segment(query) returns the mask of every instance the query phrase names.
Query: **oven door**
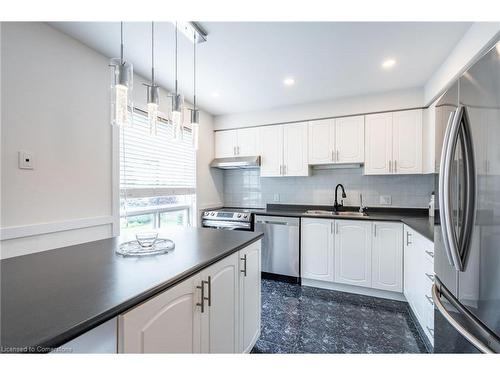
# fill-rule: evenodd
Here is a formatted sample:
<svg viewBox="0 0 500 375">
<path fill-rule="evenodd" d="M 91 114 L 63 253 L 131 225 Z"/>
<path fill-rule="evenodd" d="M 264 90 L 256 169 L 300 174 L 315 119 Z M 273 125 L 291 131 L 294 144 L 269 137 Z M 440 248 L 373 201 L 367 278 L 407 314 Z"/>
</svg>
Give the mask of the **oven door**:
<svg viewBox="0 0 500 375">
<path fill-rule="evenodd" d="M 238 222 L 218 220 L 203 220 L 202 222 L 202 226 L 206 228 L 220 229 L 227 230 L 241 230 L 250 231 L 252 230 L 251 225 L 251 223 L 245 222 Z"/>
</svg>

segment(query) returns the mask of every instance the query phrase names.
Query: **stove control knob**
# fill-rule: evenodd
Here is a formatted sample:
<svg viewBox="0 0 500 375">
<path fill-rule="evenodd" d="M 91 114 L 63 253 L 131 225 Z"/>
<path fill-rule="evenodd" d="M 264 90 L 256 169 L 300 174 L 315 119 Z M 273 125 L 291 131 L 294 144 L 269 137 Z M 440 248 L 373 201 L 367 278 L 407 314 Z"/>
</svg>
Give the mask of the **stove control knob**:
<svg viewBox="0 0 500 375">
<path fill-rule="evenodd" d="M 245 215 L 242 217 L 246 219 L 246 218 L 249 216 L 245 214 Z"/>
<path fill-rule="evenodd" d="M 238 214 L 237 217 L 240 218 L 241 218 L 241 214 Z"/>
<path fill-rule="evenodd" d="M 211 216 L 214 216 L 216 214 L 213 212 L 212 211 Z"/>
<path fill-rule="evenodd" d="M 203 215 L 204 216 L 208 216 L 209 213 L 208 212 L 204 212 Z"/>
</svg>

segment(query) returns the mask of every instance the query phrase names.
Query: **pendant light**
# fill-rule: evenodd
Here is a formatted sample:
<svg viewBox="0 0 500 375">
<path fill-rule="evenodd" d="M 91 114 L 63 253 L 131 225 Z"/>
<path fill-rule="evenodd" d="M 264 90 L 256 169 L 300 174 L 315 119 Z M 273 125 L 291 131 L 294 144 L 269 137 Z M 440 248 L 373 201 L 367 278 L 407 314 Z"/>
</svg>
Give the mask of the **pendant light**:
<svg viewBox="0 0 500 375">
<path fill-rule="evenodd" d="M 159 96 L 159 86 L 155 82 L 154 57 L 154 21 L 151 24 L 151 85 L 145 84 L 147 88 L 147 103 L 148 121 L 150 129 L 150 135 L 157 136 L 158 120 Z"/>
<path fill-rule="evenodd" d="M 178 92 L 178 30 L 177 23 L 176 21 L 175 34 L 175 92 L 172 98 L 172 114 L 171 119 L 172 119 L 174 135 L 174 139 L 180 141 L 183 137 L 183 127 L 182 114 L 183 100 L 182 96 Z"/>
<path fill-rule="evenodd" d="M 132 120 L 133 110 L 132 94 L 133 86 L 133 68 L 132 64 L 124 60 L 123 26 L 123 22 L 120 22 L 120 58 L 111 58 L 109 66 L 112 67 L 111 74 L 111 108 L 110 112 L 111 118 L 111 123 L 113 126 L 124 127 L 131 126 L 133 122 Z"/>
<path fill-rule="evenodd" d="M 196 106 L 196 55 L 197 35 L 194 31 L 193 40 L 193 108 L 191 111 L 191 124 L 192 136 L 193 148 L 198 151 L 199 135 L 199 112 Z"/>
</svg>

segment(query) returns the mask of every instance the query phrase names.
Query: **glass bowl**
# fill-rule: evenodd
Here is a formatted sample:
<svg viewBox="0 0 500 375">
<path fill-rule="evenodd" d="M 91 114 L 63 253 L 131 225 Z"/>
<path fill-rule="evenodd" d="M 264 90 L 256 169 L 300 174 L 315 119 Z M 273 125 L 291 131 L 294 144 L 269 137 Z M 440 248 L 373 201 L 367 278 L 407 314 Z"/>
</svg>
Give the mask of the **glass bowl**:
<svg viewBox="0 0 500 375">
<path fill-rule="evenodd" d="M 140 246 L 144 248 L 148 248 L 153 246 L 157 240 L 158 238 L 158 233 L 156 232 L 145 232 L 141 233 L 137 233 L 136 235 L 136 239 Z"/>
</svg>

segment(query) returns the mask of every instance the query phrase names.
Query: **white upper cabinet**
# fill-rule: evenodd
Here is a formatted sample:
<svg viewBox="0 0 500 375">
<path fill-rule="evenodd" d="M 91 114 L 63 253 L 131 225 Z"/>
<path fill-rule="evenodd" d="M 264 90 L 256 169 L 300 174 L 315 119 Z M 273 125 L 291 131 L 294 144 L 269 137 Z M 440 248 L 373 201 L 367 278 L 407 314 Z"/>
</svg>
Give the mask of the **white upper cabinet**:
<svg viewBox="0 0 500 375">
<path fill-rule="evenodd" d="M 260 132 L 261 177 L 305 176 L 309 176 L 308 157 L 308 132 L 307 123 L 298 123 L 294 124 L 267 126 L 261 127 Z"/>
<path fill-rule="evenodd" d="M 282 175 L 283 161 L 283 125 L 276 125 L 274 126 L 265 126 L 260 129 L 260 146 L 261 164 L 260 175 L 263 177 L 273 177 Z"/>
<path fill-rule="evenodd" d="M 365 116 L 366 135 L 365 144 L 366 151 L 365 156 L 364 174 L 388 174 L 392 172 L 391 166 L 392 160 L 392 113 L 382 113 L 380 114 L 374 114 Z"/>
<path fill-rule="evenodd" d="M 333 230 L 334 220 L 315 218 L 303 218 L 301 221 L 301 277 L 308 279 L 327 281 L 334 282 L 334 237 Z"/>
<path fill-rule="evenodd" d="M 343 118 L 320 120 L 309 122 L 309 164 L 313 165 L 339 163 L 364 163 L 364 116 L 352 116 Z"/>
<path fill-rule="evenodd" d="M 299 123 L 284 125 L 283 128 L 283 167 L 282 174 L 285 176 L 309 176 L 308 153 L 308 124 L 304 122 L 305 123 Z"/>
<path fill-rule="evenodd" d="M 327 119 L 325 120 L 318 120 L 309 122 L 309 127 L 308 131 L 309 135 L 309 164 L 313 165 L 326 164 L 332 164 L 335 160 L 335 119 Z"/>
<path fill-rule="evenodd" d="M 365 141 L 364 138 L 364 116 L 352 116 L 350 117 L 339 118 L 335 119 L 335 162 L 340 163 L 361 163 L 365 161 L 364 154 Z"/>
<path fill-rule="evenodd" d="M 365 147 L 366 149 L 364 174 L 422 174 L 422 109 L 413 110 L 369 115 L 365 116 L 366 124 L 366 134 Z"/>
<path fill-rule="evenodd" d="M 371 253 L 372 249 L 371 242 L 371 233 L 372 223 L 360 220 L 335 220 L 335 258 L 334 262 L 335 276 L 335 282 L 366 287 L 371 287 Z"/>
<path fill-rule="evenodd" d="M 381 222 L 373 222 L 373 229 L 372 256 L 372 287 L 378 289 L 396 292 L 402 292 L 403 278 L 403 224 L 399 223 Z"/>
<path fill-rule="evenodd" d="M 248 128 L 234 130 L 220 131 L 215 132 L 215 157 L 219 158 L 239 156 L 255 156 L 259 154 L 259 134 L 260 128 L 254 127 Z"/>
<path fill-rule="evenodd" d="M 237 130 L 229 130 L 227 131 L 221 131 L 215 132 L 215 157 L 218 158 L 232 157 L 236 155 L 237 139 Z"/>
<path fill-rule="evenodd" d="M 422 173 L 422 110 L 416 110 L 393 112 L 393 172 L 397 174 L 418 174 Z"/>
</svg>

